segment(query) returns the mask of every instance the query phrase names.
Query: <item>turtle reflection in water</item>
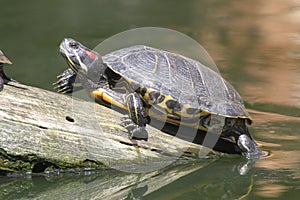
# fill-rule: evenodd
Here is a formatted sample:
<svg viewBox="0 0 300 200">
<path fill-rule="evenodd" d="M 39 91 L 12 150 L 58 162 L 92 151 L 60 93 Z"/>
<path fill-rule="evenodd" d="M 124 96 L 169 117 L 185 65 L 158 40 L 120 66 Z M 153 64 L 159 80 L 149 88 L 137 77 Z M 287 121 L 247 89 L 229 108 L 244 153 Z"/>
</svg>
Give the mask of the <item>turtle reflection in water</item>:
<svg viewBox="0 0 300 200">
<path fill-rule="evenodd" d="M 115 51 L 101 57 L 98 53 L 89 49 L 73 39 L 64 39 L 60 46 L 60 52 L 67 62 L 70 68 L 63 72 L 58 78 L 59 80 L 55 83 L 60 92 L 66 93 L 78 90 L 84 88 L 99 102 L 107 106 L 114 106 L 128 111 L 128 117 L 123 119 L 123 123 L 133 139 L 148 140 L 148 134 L 145 128 L 146 124 L 150 123 L 149 113 L 150 109 L 156 113 L 154 117 L 166 116 L 167 123 L 179 125 L 182 124 L 193 126 L 196 120 L 198 123 L 198 129 L 204 131 L 208 131 L 213 121 L 215 115 L 223 118 L 223 123 L 220 137 L 225 140 L 230 142 L 235 146 L 236 152 L 244 155 L 248 158 L 256 158 L 260 156 L 261 152 L 252 138 L 248 130 L 247 125 L 252 123 L 252 119 L 244 107 L 243 102 L 240 96 L 233 87 L 218 74 L 195 60 L 176 54 L 146 46 L 133 46 Z"/>
<path fill-rule="evenodd" d="M 3 67 L 4 69 L 4 64 L 12 64 L 12 62 L 5 56 L 1 50 L 0 51 L 0 91 L 2 91 L 4 86 L 4 84 L 9 83 L 7 82 L 11 81 L 11 79 L 5 75 L 4 71 Z"/>
</svg>

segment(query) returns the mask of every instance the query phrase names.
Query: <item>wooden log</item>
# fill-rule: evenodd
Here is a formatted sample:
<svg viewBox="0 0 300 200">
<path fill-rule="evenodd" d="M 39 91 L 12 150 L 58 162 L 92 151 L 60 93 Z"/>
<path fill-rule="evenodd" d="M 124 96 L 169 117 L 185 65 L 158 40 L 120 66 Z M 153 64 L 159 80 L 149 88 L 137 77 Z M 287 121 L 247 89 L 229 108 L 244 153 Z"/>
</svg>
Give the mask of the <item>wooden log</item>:
<svg viewBox="0 0 300 200">
<path fill-rule="evenodd" d="M 112 167 L 118 169 L 138 171 L 144 172 L 151 171 L 171 163 L 184 153 L 195 154 L 203 147 L 185 141 L 163 133 L 156 129 L 149 126 L 147 128 L 150 137 L 148 141 L 143 141 L 129 140 L 127 131 L 120 125 L 120 119 L 122 115 L 112 110 L 92 102 L 82 100 L 68 96 L 37 88 L 16 83 L 10 82 L 0 94 L 1 99 L 0 104 L 0 170 L 5 171 L 13 171 L 32 170 L 36 172 L 42 171 L 47 167 L 52 165 L 59 168 L 78 167 L 91 167 L 100 168 L 106 166 Z M 136 165 L 143 166 L 137 169 Z"/>
</svg>

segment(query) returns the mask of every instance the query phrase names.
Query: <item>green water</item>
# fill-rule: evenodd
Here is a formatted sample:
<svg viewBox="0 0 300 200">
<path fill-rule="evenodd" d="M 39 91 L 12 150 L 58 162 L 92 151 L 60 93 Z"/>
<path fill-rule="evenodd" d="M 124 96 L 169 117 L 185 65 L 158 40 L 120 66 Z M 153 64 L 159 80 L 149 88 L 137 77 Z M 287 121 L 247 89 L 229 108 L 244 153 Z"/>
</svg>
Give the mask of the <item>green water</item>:
<svg viewBox="0 0 300 200">
<path fill-rule="evenodd" d="M 139 27 L 160 27 L 169 28 L 186 34 L 204 46 L 216 63 L 224 78 L 234 85 L 241 95 L 254 120 L 251 132 L 254 137 L 270 155 L 257 161 L 249 172 L 242 177 L 237 171 L 243 162 L 243 158 L 226 156 L 221 158 L 179 163 L 155 173 L 141 175 L 121 173 L 110 169 L 103 171 L 77 171 L 35 175 L 25 174 L 0 177 L 0 199 L 71 199 L 116 198 L 131 199 L 135 198 L 146 199 L 298 199 L 300 192 L 300 69 L 300 3 L 290 0 L 284 1 L 272 0 L 268 1 L 250 0 L 241 1 L 205 0 L 197 0 L 182 1 L 176 0 L 152 1 L 90 0 L 92 1 L 66 0 L 38 1 L 31 0 L 23 1 L 1 0 L 0 13 L 0 47 L 14 64 L 6 68 L 7 74 L 22 83 L 51 90 L 58 74 L 66 68 L 65 62 L 58 53 L 58 45 L 64 37 L 72 37 L 92 48 L 105 39 L 122 31 Z"/>
</svg>

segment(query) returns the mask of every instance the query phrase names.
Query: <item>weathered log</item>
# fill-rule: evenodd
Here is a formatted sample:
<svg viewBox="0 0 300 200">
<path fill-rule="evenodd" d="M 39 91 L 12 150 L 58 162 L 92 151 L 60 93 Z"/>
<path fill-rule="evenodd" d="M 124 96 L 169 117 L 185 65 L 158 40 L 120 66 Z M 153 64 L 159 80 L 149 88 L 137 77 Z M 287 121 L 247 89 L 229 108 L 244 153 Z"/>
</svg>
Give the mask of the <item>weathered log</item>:
<svg viewBox="0 0 300 200">
<path fill-rule="evenodd" d="M 169 135 L 165 134 L 154 128 L 146 126 L 150 136 L 148 141 L 143 141 L 129 140 L 127 131 L 120 125 L 121 114 L 92 102 L 86 101 L 45 90 L 16 83 L 10 82 L 0 94 L 1 98 L 0 105 L 0 170 L 11 171 L 32 170 L 36 172 L 42 171 L 47 167 L 51 165 L 61 168 L 76 167 L 92 167 L 99 168 L 107 166 L 119 169 L 139 171 L 151 171 L 161 167 L 161 165 L 168 165 L 184 153 L 194 154 L 198 152 L 201 146 L 187 142 Z M 143 166 L 137 169 L 136 165 Z"/>
</svg>

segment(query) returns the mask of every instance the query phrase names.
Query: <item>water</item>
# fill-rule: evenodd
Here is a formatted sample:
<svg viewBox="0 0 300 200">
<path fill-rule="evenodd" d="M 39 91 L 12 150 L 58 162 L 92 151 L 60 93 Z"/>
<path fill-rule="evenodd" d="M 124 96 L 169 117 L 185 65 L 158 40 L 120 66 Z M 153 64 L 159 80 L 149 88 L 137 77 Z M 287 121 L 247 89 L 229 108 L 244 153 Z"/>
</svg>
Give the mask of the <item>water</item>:
<svg viewBox="0 0 300 200">
<path fill-rule="evenodd" d="M 137 27 L 152 26 L 169 28 L 185 33 L 203 45 L 215 61 L 224 77 L 235 86 L 243 98 L 247 107 L 255 121 L 251 129 L 251 133 L 265 151 L 269 152 L 269 156 L 259 159 L 245 176 L 239 175 L 238 170 L 244 159 L 233 156 L 189 162 L 184 161 L 161 171 L 146 175 L 126 174 L 112 170 L 102 171 L 75 171 L 37 175 L 25 174 L 0 177 L 0 199 L 49 199 L 55 197 L 82 199 L 112 197 L 118 198 L 173 199 L 298 199 L 300 192 L 300 99 L 300 2 L 296 0 L 244 1 L 201 0 L 181 1 L 177 0 L 157 1 L 133 1 L 109 0 L 75 1 L 67 0 L 39 1 L 27 0 L 26 2 L 1 0 L 0 15 L 0 47 L 15 64 L 7 68 L 7 74 L 20 82 L 51 90 L 57 75 L 67 67 L 58 52 L 58 45 L 65 36 L 77 39 L 92 48 L 105 39 L 122 31 Z"/>
</svg>

